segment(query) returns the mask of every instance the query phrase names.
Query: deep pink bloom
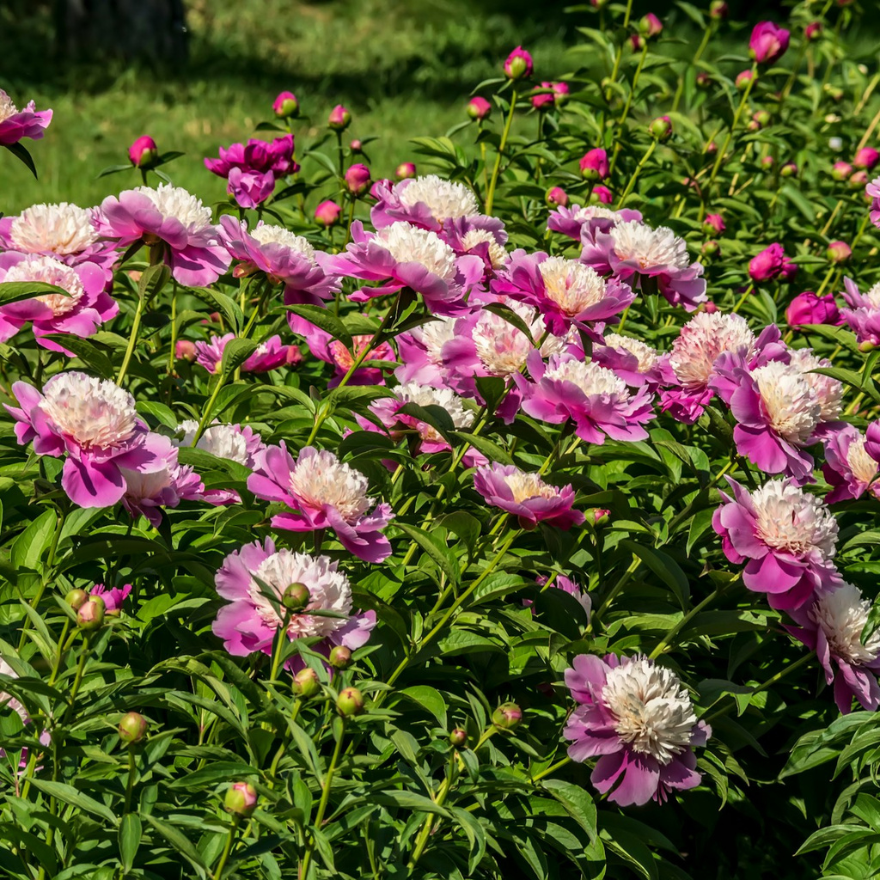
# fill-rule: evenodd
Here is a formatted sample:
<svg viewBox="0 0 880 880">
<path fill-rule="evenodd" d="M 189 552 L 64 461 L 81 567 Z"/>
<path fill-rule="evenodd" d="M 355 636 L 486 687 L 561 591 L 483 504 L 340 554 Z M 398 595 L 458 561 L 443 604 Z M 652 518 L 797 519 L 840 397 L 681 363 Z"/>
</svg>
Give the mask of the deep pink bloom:
<svg viewBox="0 0 880 880">
<path fill-rule="evenodd" d="M 713 529 L 722 537 L 722 548 L 728 560 L 735 564 L 745 563 L 743 582 L 748 589 L 767 594 L 770 605 L 778 610 L 801 607 L 815 596 L 838 585 L 841 580 L 833 561 L 838 531 L 837 521 L 820 499 L 808 494 L 789 480 L 771 480 L 752 493 L 727 476 L 733 495 L 722 494 L 725 503 L 714 512 Z"/>
<path fill-rule="evenodd" d="M 140 187 L 122 192 L 118 197 L 106 197 L 101 206 L 101 230 L 107 237 L 115 239 L 120 247 L 126 248 L 140 240 L 151 246 L 163 244 L 165 262 L 170 266 L 174 279 L 185 286 L 206 286 L 215 282 L 228 268 L 231 258 L 219 240 L 218 228 L 211 224 L 211 211 L 198 199 L 182 189 L 168 184 L 162 184 L 156 188 Z"/>
<path fill-rule="evenodd" d="M 570 419 L 575 423 L 575 433 L 584 441 L 601 445 L 607 436 L 622 441 L 646 439 L 647 433 L 641 425 L 654 418 L 651 397 L 644 388 L 630 393 L 625 382 L 612 371 L 595 363 L 585 363 L 578 357 L 569 353 L 551 356 L 546 365 L 538 352 L 534 351 L 528 358 L 528 369 L 534 381 L 530 383 L 519 371 L 512 377 L 523 397 L 522 409 L 529 415 L 536 419 L 558 425 Z"/>
<path fill-rule="evenodd" d="M 118 615 L 121 611 L 123 604 L 132 591 L 132 584 L 125 584 L 124 586 L 115 588 L 108 588 L 101 584 L 97 584 L 88 591 L 90 596 L 100 595 L 105 604 L 105 613 L 109 615 Z"/>
<path fill-rule="evenodd" d="M 660 34 L 663 29 L 663 25 L 660 19 L 653 13 L 649 12 L 640 19 L 639 24 L 639 31 L 644 37 L 651 38 Z"/>
<path fill-rule="evenodd" d="M 320 306 L 324 300 L 332 299 L 339 286 L 339 280 L 323 271 L 324 254 L 316 252 L 308 241 L 283 227 L 266 225 L 261 222 L 249 233 L 246 224 L 229 215 L 225 215 L 220 219 L 221 237 L 229 252 L 241 264 L 233 271 L 236 276 L 247 275 L 254 271 L 263 272 L 271 280 L 284 285 L 284 304 L 304 303 Z"/>
<path fill-rule="evenodd" d="M 833 294 L 826 294 L 820 297 L 811 291 L 805 291 L 794 298 L 789 305 L 785 312 L 786 320 L 790 327 L 795 327 L 810 324 L 826 324 L 838 326 L 843 323 L 843 319 L 835 301 Z"/>
<path fill-rule="evenodd" d="M 569 93 L 569 88 L 567 84 L 563 82 L 541 82 L 540 87 L 551 91 L 535 95 L 531 99 L 532 106 L 536 109 L 541 110 L 547 110 L 564 102 Z"/>
<path fill-rule="evenodd" d="M 832 490 L 826 497 L 827 503 L 859 498 L 867 491 L 880 500 L 880 483 L 876 482 L 880 471 L 880 466 L 870 453 L 875 449 L 856 428 L 847 424 L 829 435 L 825 441 L 825 462 L 822 467 L 823 473 Z"/>
<path fill-rule="evenodd" d="M 486 99 L 480 96 L 476 96 L 471 98 L 467 106 L 467 114 L 473 119 L 482 121 L 486 119 L 490 116 L 492 107 L 491 103 Z"/>
<path fill-rule="evenodd" d="M 598 185 L 593 187 L 591 196 L 591 200 L 603 204 L 612 204 L 613 198 L 611 191 L 603 185 Z"/>
<path fill-rule="evenodd" d="M 345 129 L 350 125 L 352 117 L 350 112 L 342 105 L 336 105 L 331 111 L 328 117 L 328 125 L 332 130 L 341 131 Z"/>
<path fill-rule="evenodd" d="M 53 110 L 35 111 L 35 104 L 32 100 L 23 111 L 18 111 L 16 107 L 6 92 L 0 89 L 0 145 L 9 146 L 16 144 L 24 138 L 38 140 L 42 138 L 45 130 L 51 122 L 53 114 Z"/>
<path fill-rule="evenodd" d="M 876 461 L 880 464 L 880 421 L 875 421 L 870 424 L 866 431 L 866 440 L 865 447 L 868 454 Z"/>
<path fill-rule="evenodd" d="M 561 205 L 550 213 L 547 224 L 548 229 L 559 232 L 577 241 L 581 241 L 586 234 L 592 239 L 597 231 L 607 232 L 618 223 L 629 220 L 642 222 L 641 212 L 629 209 L 617 211 L 597 205 L 589 205 L 585 206 L 573 205 L 569 207 Z M 595 187 L 594 195 L 599 187 Z M 582 231 L 586 228 L 587 232 Z"/>
<path fill-rule="evenodd" d="M 599 148 L 589 150 L 580 160 L 579 165 L 581 176 L 585 179 L 594 181 L 607 179 L 609 171 L 609 165 L 606 150 Z"/>
<path fill-rule="evenodd" d="M 748 269 L 750 278 L 755 282 L 765 282 L 778 277 L 783 272 L 783 261 L 785 256 L 782 245 L 778 243 L 773 243 L 750 260 Z"/>
<path fill-rule="evenodd" d="M 154 164 L 159 156 L 157 144 L 152 137 L 145 135 L 136 139 L 129 148 L 128 155 L 131 162 L 134 166 L 141 168 L 148 168 Z"/>
<path fill-rule="evenodd" d="M 246 145 L 237 142 L 228 148 L 219 147 L 219 159 L 206 158 L 203 163 L 213 173 L 228 180 L 228 191 L 242 208 L 253 208 L 267 199 L 273 193 L 277 178 L 297 172 L 300 168 L 293 159 L 294 151 L 294 135 L 287 134 L 268 142 L 251 138 Z"/>
<path fill-rule="evenodd" d="M 278 94 L 273 103 L 273 110 L 277 118 L 289 118 L 299 116 L 299 103 L 296 96 L 291 91 L 283 91 Z"/>
<path fill-rule="evenodd" d="M 584 522 L 584 513 L 573 509 L 575 494 L 571 486 L 556 487 L 545 482 L 538 473 L 526 473 L 515 466 L 493 463 L 477 469 L 474 475 L 474 487 L 490 505 L 497 507 L 516 517 L 521 528 L 534 530 L 539 522 L 545 522 L 565 530 Z"/>
<path fill-rule="evenodd" d="M 353 195 L 360 195 L 364 193 L 370 185 L 371 175 L 369 168 L 362 164 L 354 164 L 347 169 L 344 176 L 345 181 L 348 191 Z"/>
<path fill-rule="evenodd" d="M 506 76 L 510 79 L 518 79 L 527 78 L 531 76 L 533 72 L 533 61 L 530 54 L 520 46 L 512 51 L 504 63 L 504 71 Z"/>
<path fill-rule="evenodd" d="M 880 284 L 874 285 L 866 294 L 861 294 L 856 284 L 850 278 L 845 278 L 843 297 L 849 307 L 841 310 L 841 315 L 846 324 L 856 335 L 859 342 L 866 346 L 880 346 Z"/>
<path fill-rule="evenodd" d="M 20 445 L 32 442 L 35 454 L 58 458 L 66 453 L 61 480 L 62 487 L 72 502 L 83 508 L 111 507 L 122 499 L 127 489 L 123 469 L 143 474 L 159 470 L 165 465 L 162 455 L 167 445 L 167 439 L 151 433 L 136 413 L 134 397 L 108 380 L 98 380 L 80 372 L 72 371 L 55 375 L 46 382 L 41 393 L 27 383 L 17 382 L 11 388 L 20 408 L 5 405 L 15 422 L 15 434 Z"/>
<path fill-rule="evenodd" d="M 608 800 L 622 806 L 646 804 L 651 798 L 662 803 L 672 790 L 683 791 L 699 785 L 702 776 L 696 771 L 695 746 L 704 746 L 712 732 L 710 727 L 697 719 L 689 696 L 674 673 L 642 656 L 619 658 L 610 653 L 603 659 L 594 655 L 580 655 L 574 658 L 572 668 L 565 670 L 565 682 L 578 705 L 566 724 L 562 735 L 572 743 L 568 749 L 569 758 L 579 763 L 591 758 L 598 758 L 590 780 L 600 793 L 610 793 Z"/>
<path fill-rule="evenodd" d="M 549 189 L 546 194 L 545 200 L 550 207 L 563 207 L 567 206 L 569 199 L 567 193 L 560 187 L 556 186 Z"/>
<path fill-rule="evenodd" d="M 784 256 L 783 259 L 781 272 L 779 277 L 782 282 L 792 282 L 798 273 L 799 268 L 797 264 L 792 261 L 788 256 Z"/>
<path fill-rule="evenodd" d="M 282 440 L 280 446 L 270 446 L 258 455 L 254 471 L 248 479 L 248 489 L 258 498 L 287 505 L 293 512 L 277 514 L 271 520 L 273 528 L 298 532 L 332 528 L 345 549 L 364 561 L 378 563 L 390 556 L 392 546 L 381 532 L 395 516 L 388 504 L 379 504 L 369 513 L 374 501 L 367 495 L 368 481 L 360 472 L 341 462 L 333 453 L 306 447 L 301 450 L 295 462 Z"/>
<path fill-rule="evenodd" d="M 755 26 L 752 32 L 749 44 L 751 57 L 759 63 L 773 64 L 788 50 L 790 35 L 790 31 L 779 27 L 774 22 L 764 21 Z"/>
<path fill-rule="evenodd" d="M 315 214 L 316 223 L 324 227 L 330 227 L 334 225 L 338 222 L 341 211 L 340 206 L 331 200 L 325 200 L 316 207 Z"/>
<path fill-rule="evenodd" d="M 68 296 L 53 293 L 36 295 L 34 298 L 0 306 L 0 341 L 6 342 L 30 322 L 37 343 L 45 348 L 72 356 L 62 343 L 46 338 L 48 334 L 66 334 L 83 338 L 93 335 L 100 326 L 116 316 L 119 310 L 118 304 L 105 292 L 105 274 L 96 263 L 85 262 L 75 267 L 69 266 L 52 257 L 7 252 L 0 254 L 0 283 L 32 281 L 48 283 L 68 291 Z"/>
<path fill-rule="evenodd" d="M 234 656 L 245 656 L 256 651 L 271 654 L 275 638 L 286 617 L 281 601 L 291 583 L 303 583 L 309 591 L 309 602 L 304 611 L 289 615 L 287 634 L 290 640 L 319 637 L 323 640 L 316 646 L 321 653 L 328 654 L 334 645 L 343 645 L 353 650 L 366 644 L 376 621 L 375 612 L 352 612 L 352 590 L 346 574 L 337 570 L 338 563 L 325 556 L 313 556 L 277 548 L 271 539 L 249 544 L 227 556 L 217 573 L 215 583 L 219 595 L 230 603 L 221 607 L 213 626 L 213 633 L 223 640 L 225 649 Z M 296 662 L 290 659 L 286 664 L 289 668 Z M 332 612 L 325 616 L 311 612 Z"/>
<path fill-rule="evenodd" d="M 863 169 L 869 171 L 875 167 L 880 159 L 880 152 L 871 147 L 863 147 L 856 152 L 853 164 L 856 168 Z"/>
<path fill-rule="evenodd" d="M 243 362 L 240 368 L 242 372 L 255 373 L 267 372 L 291 363 L 293 347 L 282 343 L 280 336 L 276 335 L 260 343 L 256 351 Z M 212 375 L 221 372 L 224 352 L 227 345 L 235 338 L 235 334 L 229 333 L 222 336 L 214 336 L 208 342 L 200 341 L 195 342 L 196 361 Z"/>
</svg>

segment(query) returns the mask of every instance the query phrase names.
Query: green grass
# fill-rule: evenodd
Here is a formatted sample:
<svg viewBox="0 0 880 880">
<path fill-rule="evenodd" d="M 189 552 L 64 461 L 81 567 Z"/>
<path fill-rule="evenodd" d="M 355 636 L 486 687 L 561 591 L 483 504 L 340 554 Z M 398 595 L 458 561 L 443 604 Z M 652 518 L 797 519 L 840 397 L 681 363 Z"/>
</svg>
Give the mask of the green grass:
<svg viewBox="0 0 880 880">
<path fill-rule="evenodd" d="M 330 108 L 343 102 L 355 116 L 347 137 L 380 137 L 367 148 L 374 177 L 391 175 L 398 162 L 413 158 L 408 137 L 443 134 L 462 119 L 470 90 L 483 79 L 496 75 L 507 52 L 521 41 L 533 52 L 538 69 L 553 77 L 566 72 L 565 44 L 574 31 L 560 4 L 538 22 L 522 17 L 523 3 L 450 0 L 332 0 L 308 3 L 288 0 L 190 0 L 191 59 L 188 69 L 174 73 L 109 66 L 65 68 L 50 62 L 48 11 L 19 2 L 0 9 L 0 83 L 20 105 L 33 98 L 40 109 L 52 106 L 56 115 L 45 139 L 27 143 L 40 173 L 39 183 L 5 150 L 0 157 L 0 212 L 15 213 L 33 202 L 66 200 L 89 206 L 108 194 L 140 182 L 135 171 L 96 181 L 102 168 L 125 161 L 128 144 L 140 134 L 152 134 L 163 151 L 178 150 L 186 154 L 167 169 L 174 182 L 212 201 L 225 197 L 225 184 L 202 167 L 203 156 L 216 155 L 217 146 L 253 136 L 257 122 L 271 118 L 271 102 L 279 90 L 289 89 L 298 94 L 305 116 L 294 129 L 301 146 L 321 134 Z"/>
</svg>

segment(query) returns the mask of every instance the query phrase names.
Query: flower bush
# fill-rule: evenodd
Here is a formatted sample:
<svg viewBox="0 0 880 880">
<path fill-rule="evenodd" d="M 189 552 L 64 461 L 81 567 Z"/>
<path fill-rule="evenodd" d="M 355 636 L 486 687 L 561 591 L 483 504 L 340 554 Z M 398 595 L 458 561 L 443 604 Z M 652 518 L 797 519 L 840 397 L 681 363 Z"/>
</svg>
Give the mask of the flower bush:
<svg viewBox="0 0 880 880">
<path fill-rule="evenodd" d="M 392 183 L 361 162 L 368 139 L 343 142 L 358 115 L 338 104 L 317 138 L 298 122 L 307 98 L 285 91 L 265 108 L 272 139 L 220 147 L 204 166 L 228 182 L 227 199 L 211 205 L 172 183 L 174 158 L 145 134 L 110 172 L 133 176 L 97 207 L 38 204 L 0 222 L 0 516 L 0 746 L 2 871 L 13 878 L 487 878 L 875 877 L 880 813 L 876 779 L 880 658 L 877 603 L 880 394 L 874 379 L 880 341 L 880 180 L 868 179 L 878 160 L 879 73 L 843 50 L 860 12 L 847 4 L 797 4 L 787 22 L 761 21 L 748 37 L 717 0 L 706 10 L 680 4 L 705 35 L 683 61 L 668 23 L 603 3 L 556 81 L 519 45 L 462 108 L 465 121 L 443 138 L 418 137 Z M 0 145 L 31 168 L 53 116 L 0 94 Z"/>
</svg>

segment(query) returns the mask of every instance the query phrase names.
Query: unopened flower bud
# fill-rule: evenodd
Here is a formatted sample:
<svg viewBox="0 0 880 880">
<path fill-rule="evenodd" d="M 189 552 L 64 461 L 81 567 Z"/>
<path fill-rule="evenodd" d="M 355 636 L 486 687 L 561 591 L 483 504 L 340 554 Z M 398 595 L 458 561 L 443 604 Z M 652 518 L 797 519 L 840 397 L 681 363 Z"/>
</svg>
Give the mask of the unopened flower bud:
<svg viewBox="0 0 880 880">
<path fill-rule="evenodd" d="M 774 159 L 771 155 L 767 155 L 762 157 L 760 161 L 760 165 L 766 170 L 768 170 L 772 168 L 774 164 Z"/>
<path fill-rule="evenodd" d="M 287 91 L 283 91 L 278 95 L 273 103 L 273 110 L 277 118 L 292 118 L 299 115 L 300 109 L 298 101 L 295 95 L 291 92 Z"/>
<path fill-rule="evenodd" d="M 844 241 L 837 240 L 830 243 L 826 251 L 826 256 L 831 263 L 836 264 L 840 264 L 848 261 L 852 254 L 851 247 Z"/>
<path fill-rule="evenodd" d="M 696 79 L 696 83 L 697 87 L 702 88 L 707 88 L 712 84 L 712 80 L 709 74 L 704 71 L 702 71 L 697 74 Z"/>
<path fill-rule="evenodd" d="M 98 629 L 103 625 L 106 609 L 104 601 L 100 596 L 89 596 L 86 602 L 81 605 L 77 612 L 77 622 L 82 629 L 89 631 Z"/>
<path fill-rule="evenodd" d="M 641 35 L 649 39 L 659 35 L 663 29 L 663 25 L 659 18 L 654 13 L 648 13 L 641 18 L 639 22 L 638 28 Z"/>
<path fill-rule="evenodd" d="M 747 69 L 738 74 L 735 80 L 735 85 L 737 89 L 743 91 L 748 85 L 754 77 L 753 71 L 751 69 Z"/>
<path fill-rule="evenodd" d="M 703 231 L 706 235 L 720 235 L 727 229 L 721 214 L 707 214 L 702 223 Z"/>
<path fill-rule="evenodd" d="M 467 732 L 461 728 L 456 728 L 449 734 L 449 742 L 455 749 L 460 750 L 466 748 L 468 740 Z"/>
<path fill-rule="evenodd" d="M 563 207 L 567 206 L 569 199 L 567 194 L 562 188 L 557 186 L 548 190 L 545 196 L 545 200 L 548 206 L 553 207 Z"/>
<path fill-rule="evenodd" d="M 668 116 L 662 116 L 654 119 L 650 124 L 648 128 L 650 134 L 659 141 L 666 141 L 673 134 L 673 127 L 671 121 Z"/>
<path fill-rule="evenodd" d="M 804 36 L 806 40 L 811 42 L 820 39 L 822 34 L 822 24 L 819 22 L 812 22 L 807 25 L 804 31 Z"/>
<path fill-rule="evenodd" d="M 613 200 L 611 191 L 606 187 L 602 185 L 596 185 L 593 189 L 589 200 L 591 203 L 610 204 Z"/>
<path fill-rule="evenodd" d="M 716 313 L 718 310 L 717 304 L 711 301 L 707 301 L 703 306 L 703 311 L 712 314 Z"/>
<path fill-rule="evenodd" d="M 504 730 L 512 730 L 518 727 L 522 720 L 522 710 L 518 705 L 512 702 L 507 702 L 500 705 L 492 714 L 492 723 L 498 728 Z"/>
<path fill-rule="evenodd" d="M 317 694 L 320 689 L 320 682 L 316 672 L 308 666 L 298 672 L 294 677 L 291 687 L 294 694 L 304 699 L 308 699 Z"/>
<path fill-rule="evenodd" d="M 712 0 L 709 9 L 710 18 L 715 19 L 722 19 L 727 18 L 729 11 L 728 4 L 723 0 Z"/>
<path fill-rule="evenodd" d="M 865 340 L 859 344 L 858 349 L 860 352 L 865 353 L 871 352 L 877 348 L 876 344 L 867 340 Z"/>
<path fill-rule="evenodd" d="M 595 148 L 588 151 L 579 161 L 579 167 L 581 175 L 583 179 L 592 181 L 603 180 L 608 176 L 609 170 L 609 165 L 606 151 L 601 148 Z"/>
<path fill-rule="evenodd" d="M 84 589 L 73 589 L 66 594 L 65 600 L 70 607 L 75 611 L 78 611 L 87 600 L 88 602 L 89 595 Z"/>
<path fill-rule="evenodd" d="M 533 69 L 533 61 L 531 55 L 520 46 L 513 50 L 504 63 L 504 71 L 506 76 L 513 81 L 531 76 Z"/>
<path fill-rule="evenodd" d="M 352 654 L 351 650 L 343 645 L 337 645 L 330 651 L 329 660 L 330 665 L 337 669 L 345 669 L 352 664 Z"/>
<path fill-rule="evenodd" d="M 865 186 L 868 181 L 867 171 L 861 170 L 856 172 L 849 178 L 848 185 L 854 189 L 859 189 Z"/>
<path fill-rule="evenodd" d="M 707 240 L 702 246 L 702 253 L 707 256 L 716 256 L 720 254 L 721 250 L 719 242 L 715 240 Z"/>
<path fill-rule="evenodd" d="M 853 172 L 853 166 L 844 161 L 837 161 L 832 168 L 831 175 L 834 179 L 839 181 L 848 179 Z"/>
<path fill-rule="evenodd" d="M 352 153 L 358 154 L 362 152 L 363 147 L 362 142 L 358 139 L 353 139 L 350 143 L 350 149 Z"/>
<path fill-rule="evenodd" d="M 591 518 L 594 526 L 599 526 L 608 520 L 611 512 L 609 509 L 601 508 L 594 508 L 587 512 Z"/>
<path fill-rule="evenodd" d="M 491 103 L 486 99 L 480 96 L 476 96 L 471 98 L 467 106 L 467 115 L 473 119 L 478 120 L 484 120 L 490 117 L 492 107 Z"/>
<path fill-rule="evenodd" d="M 224 802 L 225 809 L 234 815 L 246 818 L 252 815 L 256 807 L 258 799 L 256 789 L 249 783 L 239 782 L 233 784 L 227 791 Z"/>
<path fill-rule="evenodd" d="M 146 734 L 148 727 L 148 723 L 142 715 L 136 712 L 129 712 L 123 716 L 118 725 L 118 733 L 121 740 L 127 744 L 134 744 L 140 742 Z"/>
<path fill-rule="evenodd" d="M 343 131 L 351 124 L 351 113 L 342 105 L 336 105 L 331 111 L 328 118 L 328 127 L 336 131 Z"/>
<path fill-rule="evenodd" d="M 342 690 L 339 694 L 336 704 L 337 708 L 341 715 L 346 716 L 353 716 L 361 714 L 364 710 L 365 702 L 363 696 L 359 690 L 353 687 L 349 687 Z"/>
<path fill-rule="evenodd" d="M 306 609 L 311 599 L 311 594 L 309 589 L 305 584 L 298 582 L 294 582 L 287 587 L 281 599 L 281 603 L 285 609 L 291 612 L 300 612 Z"/>
<path fill-rule="evenodd" d="M 153 166 L 157 160 L 159 156 L 158 148 L 156 142 L 149 136 L 144 135 L 135 140 L 130 147 L 128 153 L 130 161 L 135 167 L 142 168 L 149 168 Z"/>
<path fill-rule="evenodd" d="M 827 92 L 833 101 L 838 102 L 844 98 L 845 94 L 844 90 L 836 86 L 830 85 L 827 88 Z"/>
<path fill-rule="evenodd" d="M 852 164 L 858 169 L 871 170 L 877 165 L 880 160 L 880 152 L 873 148 L 869 147 L 863 147 L 857 151 Z"/>
<path fill-rule="evenodd" d="M 417 169 L 415 164 L 411 162 L 403 162 L 396 167 L 395 176 L 400 180 L 414 178 L 417 174 Z"/>
<path fill-rule="evenodd" d="M 326 227 L 330 227 L 336 224 L 340 218 L 341 209 L 339 205 L 332 201 L 327 200 L 320 203 L 315 210 L 315 220 L 321 226 Z"/>
<path fill-rule="evenodd" d="M 716 143 L 714 141 L 710 141 L 706 146 L 706 150 L 707 154 L 712 155 L 716 153 L 718 148 Z"/>
<path fill-rule="evenodd" d="M 192 363 L 196 358 L 196 350 L 195 343 L 189 340 L 177 340 L 175 347 L 176 359 L 186 360 Z"/>
<path fill-rule="evenodd" d="M 647 43 L 646 39 L 636 32 L 630 35 L 630 43 L 634 52 L 638 52 L 645 48 Z"/>
<path fill-rule="evenodd" d="M 788 162 L 781 166 L 779 173 L 781 177 L 785 178 L 796 177 L 798 174 L 798 166 L 792 162 Z"/>
<path fill-rule="evenodd" d="M 348 191 L 353 195 L 360 195 L 366 191 L 369 187 L 371 178 L 371 174 L 368 167 L 362 164 L 354 164 L 346 170 L 344 177 Z"/>
<path fill-rule="evenodd" d="M 765 127 L 771 123 L 771 116 L 769 112 L 765 110 L 758 110 L 753 115 L 753 120 L 758 123 L 758 126 Z"/>
</svg>

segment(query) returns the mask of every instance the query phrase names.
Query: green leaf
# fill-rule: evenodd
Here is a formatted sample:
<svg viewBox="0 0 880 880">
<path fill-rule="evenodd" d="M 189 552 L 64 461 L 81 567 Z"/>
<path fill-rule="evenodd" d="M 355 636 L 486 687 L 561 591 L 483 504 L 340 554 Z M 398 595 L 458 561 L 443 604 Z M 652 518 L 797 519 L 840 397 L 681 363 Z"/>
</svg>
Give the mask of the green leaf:
<svg viewBox="0 0 880 880">
<path fill-rule="evenodd" d="M 121 860 L 124 872 L 130 871 L 135 859 L 141 842 L 142 832 L 142 823 L 137 813 L 129 813 L 123 816 L 119 829 L 118 838 Z"/>
<path fill-rule="evenodd" d="M 252 340 L 248 339 L 237 338 L 230 340 L 225 347 L 223 352 L 221 372 L 223 376 L 229 376 L 249 358 L 258 349 L 258 344 Z"/>
<path fill-rule="evenodd" d="M 63 288 L 43 282 L 36 281 L 0 282 L 0 304 L 8 304 L 34 298 L 39 295 L 51 294 L 66 297 L 70 297 L 70 292 Z"/>
<path fill-rule="evenodd" d="M 542 786 L 557 800 L 562 804 L 566 811 L 589 835 L 591 842 L 598 840 L 597 811 L 594 801 L 586 791 L 581 787 L 572 783 L 557 779 L 547 779 L 542 782 Z"/>
<path fill-rule="evenodd" d="M 143 818 L 162 836 L 171 847 L 185 857 L 197 870 L 200 876 L 205 876 L 207 868 L 202 858 L 191 842 L 176 828 L 160 820 L 149 814 L 144 814 Z"/>
<path fill-rule="evenodd" d="M 52 540 L 57 522 L 57 515 L 53 509 L 47 509 L 34 520 L 28 526 L 16 539 L 12 549 L 11 560 L 14 567 L 35 570 L 39 568 L 40 559 Z"/>
<path fill-rule="evenodd" d="M 398 693 L 419 705 L 433 715 L 442 727 L 447 728 L 447 718 L 446 703 L 441 693 L 434 687 L 427 685 L 415 685 L 403 689 Z"/>
<path fill-rule="evenodd" d="M 675 595 L 683 610 L 686 610 L 690 593 L 688 580 L 684 573 L 675 561 L 667 553 L 627 540 L 621 541 L 621 547 L 639 557 L 642 561 Z"/>
<path fill-rule="evenodd" d="M 239 306 L 231 297 L 219 291 L 208 288 L 195 287 L 187 290 L 192 294 L 223 315 L 231 330 L 237 333 L 242 329 L 244 322 L 243 315 Z"/>
<path fill-rule="evenodd" d="M 36 167 L 30 154 L 26 148 L 20 142 L 12 144 L 7 144 L 1 145 L 18 158 L 31 172 L 36 180 L 38 177 Z"/>
<path fill-rule="evenodd" d="M 70 785 L 54 781 L 34 778 L 31 781 L 34 786 L 45 794 L 76 808 L 100 817 L 115 827 L 118 820 L 113 810 Z"/>
<path fill-rule="evenodd" d="M 396 522 L 393 524 L 419 545 L 438 566 L 441 570 L 452 583 L 457 585 L 460 581 L 460 573 L 458 561 L 448 548 L 440 543 L 433 535 L 417 527 L 400 522 Z"/>
<path fill-rule="evenodd" d="M 335 339 L 341 342 L 350 353 L 353 348 L 353 338 L 341 320 L 325 308 L 309 305 L 296 304 L 285 307 L 287 310 L 306 320 L 328 333 Z"/>
<path fill-rule="evenodd" d="M 436 814 L 448 819 L 452 817 L 444 807 L 437 804 L 429 798 L 409 791 L 387 790 L 369 796 L 371 800 L 383 805 L 399 807 L 403 809 Z"/>
<path fill-rule="evenodd" d="M 115 375 L 115 370 L 109 357 L 93 340 L 84 339 L 68 334 L 51 333 L 53 334 L 46 334 L 45 338 L 55 341 L 64 349 L 72 353 L 81 360 L 92 370 L 105 378 L 109 378 Z"/>
<path fill-rule="evenodd" d="M 449 435 L 461 441 L 468 443 L 487 458 L 491 461 L 509 465 L 514 463 L 512 458 L 508 452 L 496 443 L 481 435 L 457 431 L 452 431 Z"/>
</svg>

